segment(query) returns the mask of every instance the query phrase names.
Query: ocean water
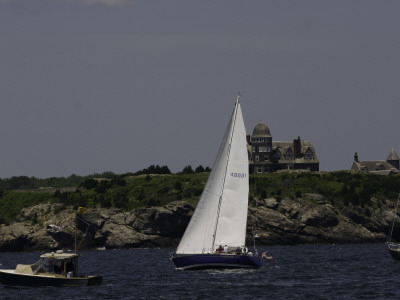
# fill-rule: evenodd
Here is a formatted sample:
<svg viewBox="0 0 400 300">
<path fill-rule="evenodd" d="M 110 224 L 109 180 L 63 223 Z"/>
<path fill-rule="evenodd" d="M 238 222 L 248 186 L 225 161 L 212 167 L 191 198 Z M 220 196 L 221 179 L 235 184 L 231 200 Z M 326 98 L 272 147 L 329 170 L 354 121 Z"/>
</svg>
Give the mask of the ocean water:
<svg viewBox="0 0 400 300">
<path fill-rule="evenodd" d="M 384 244 L 370 244 L 366 245 L 320 245 L 274 246 L 267 247 L 274 258 L 259 269 L 183 271 L 176 270 L 170 258 L 171 249 L 143 249 L 92 251 L 82 251 L 80 259 L 80 272 L 93 275 L 103 275 L 103 284 L 99 286 L 72 288 L 5 288 L 0 285 L 0 299 L 141 299 L 310 299 L 394 299 L 400 297 L 400 262 L 393 261 Z M 38 259 L 40 253 L 0 253 L 0 268 L 14 268 L 17 263 L 32 263 Z M 266 248 L 259 246 L 259 251 Z"/>
</svg>

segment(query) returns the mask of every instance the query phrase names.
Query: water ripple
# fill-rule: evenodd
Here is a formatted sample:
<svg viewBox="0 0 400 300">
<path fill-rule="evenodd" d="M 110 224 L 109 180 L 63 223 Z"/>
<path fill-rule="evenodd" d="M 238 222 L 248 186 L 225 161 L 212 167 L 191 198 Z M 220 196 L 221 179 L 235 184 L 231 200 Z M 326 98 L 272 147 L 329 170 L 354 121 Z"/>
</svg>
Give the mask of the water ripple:
<svg viewBox="0 0 400 300">
<path fill-rule="evenodd" d="M 80 269 L 86 273 L 103 275 L 103 282 L 101 286 L 75 288 L 25 288 L 13 289 L 0 287 L 0 299 L 72 299 L 193 299 L 360 299 L 378 299 L 397 298 L 398 275 L 399 264 L 391 259 L 384 245 L 326 245 L 324 246 L 278 246 L 268 247 L 274 256 L 274 261 L 265 264 L 261 269 L 184 271 L 176 270 L 169 258 L 170 249 L 154 249 L 91 251 L 82 252 L 80 259 Z M 3 268 L 14 268 L 17 263 L 30 263 L 36 260 L 40 253 L 0 253 L 0 263 Z"/>
</svg>

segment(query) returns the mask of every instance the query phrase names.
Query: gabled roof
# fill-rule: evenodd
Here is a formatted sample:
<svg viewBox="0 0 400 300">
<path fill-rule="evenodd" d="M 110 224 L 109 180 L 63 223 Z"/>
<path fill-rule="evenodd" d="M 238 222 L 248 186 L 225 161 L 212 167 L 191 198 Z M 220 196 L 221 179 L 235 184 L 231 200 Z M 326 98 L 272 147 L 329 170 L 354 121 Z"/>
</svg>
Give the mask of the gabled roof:
<svg viewBox="0 0 400 300">
<path fill-rule="evenodd" d="M 298 158 L 297 157 L 296 162 L 301 163 L 318 163 L 319 161 L 314 147 L 311 141 L 307 141 L 301 140 L 301 150 L 302 154 L 313 154 L 314 159 L 310 160 L 309 159 L 305 161 L 304 158 Z M 279 152 L 284 155 L 288 153 L 293 154 L 294 152 L 293 145 L 293 141 L 272 141 L 272 148 L 277 152 Z M 281 158 L 284 159 L 284 157 Z"/>
<path fill-rule="evenodd" d="M 294 152 L 292 148 L 293 147 L 287 147 L 284 151 L 285 154 L 290 153 L 288 154 L 293 154 Z"/>
<path fill-rule="evenodd" d="M 356 160 L 353 164 L 352 169 L 369 173 L 377 172 L 388 171 L 395 173 L 398 173 L 399 171 L 391 165 L 385 161 L 360 161 L 356 162 Z"/>
<path fill-rule="evenodd" d="M 305 151 L 303 152 L 308 154 L 309 153 L 314 153 L 310 147 L 308 146 L 307 146 Z"/>
</svg>

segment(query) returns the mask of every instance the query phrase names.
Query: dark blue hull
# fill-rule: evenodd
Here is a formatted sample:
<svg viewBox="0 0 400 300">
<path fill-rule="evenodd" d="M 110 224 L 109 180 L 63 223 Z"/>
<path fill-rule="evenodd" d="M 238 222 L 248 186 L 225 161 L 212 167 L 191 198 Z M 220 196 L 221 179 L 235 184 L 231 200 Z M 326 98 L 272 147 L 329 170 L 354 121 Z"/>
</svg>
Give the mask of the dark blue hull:
<svg viewBox="0 0 400 300">
<path fill-rule="evenodd" d="M 244 255 L 218 254 L 195 254 L 191 255 L 184 255 L 174 256 L 172 259 L 174 263 L 178 269 L 188 269 L 192 270 L 207 269 L 217 269 L 240 268 L 257 268 L 262 266 L 262 261 L 256 257 L 252 257 Z"/>
</svg>

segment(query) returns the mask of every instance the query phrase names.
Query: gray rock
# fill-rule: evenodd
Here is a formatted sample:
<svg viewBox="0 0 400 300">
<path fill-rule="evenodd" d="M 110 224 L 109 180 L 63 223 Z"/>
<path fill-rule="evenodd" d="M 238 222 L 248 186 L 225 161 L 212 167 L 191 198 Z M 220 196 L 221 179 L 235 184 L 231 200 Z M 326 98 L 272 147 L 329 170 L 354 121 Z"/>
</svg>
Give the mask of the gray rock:
<svg viewBox="0 0 400 300">
<path fill-rule="evenodd" d="M 279 204 L 277 200 L 274 198 L 268 198 L 266 199 L 265 200 L 265 206 L 269 208 L 273 209 L 277 208 Z"/>
<path fill-rule="evenodd" d="M 384 206 L 384 202 L 380 203 L 380 209 L 362 208 L 349 206 L 342 209 L 334 207 L 318 195 L 314 194 L 305 194 L 303 199 L 283 199 L 279 201 L 273 198 L 258 201 L 256 207 L 249 207 L 247 235 L 247 243 L 252 245 L 252 232 L 255 231 L 259 236 L 258 244 L 345 243 L 382 242 L 386 240 L 386 236 L 393 218 L 400 222 L 400 217 L 393 213 L 393 207 Z M 87 237 L 82 244 L 82 248 L 90 248 L 101 247 L 112 248 L 163 247 L 175 247 L 181 238 L 194 211 L 194 206 L 184 201 L 177 201 L 162 207 L 151 207 L 135 209 L 129 212 L 123 212 L 117 209 L 88 208 L 86 214 L 81 216 L 85 221 L 92 224 L 90 228 L 86 233 Z M 29 208 L 23 209 L 17 218 L 17 222 L 8 226 L 0 226 L 0 251 L 14 251 L 53 250 L 63 248 L 74 249 L 74 233 L 76 212 L 70 207 L 62 210 L 59 204 L 41 204 Z M 394 238 L 400 240 L 400 233 L 394 232 Z M 84 236 L 84 232 L 80 231 L 78 235 L 80 241 Z"/>
<path fill-rule="evenodd" d="M 306 209 L 301 212 L 300 221 L 307 226 L 320 227 L 326 228 L 327 227 L 333 227 L 338 225 L 338 220 L 332 206 L 330 205 L 324 205 L 312 206 L 308 205 Z"/>
</svg>

